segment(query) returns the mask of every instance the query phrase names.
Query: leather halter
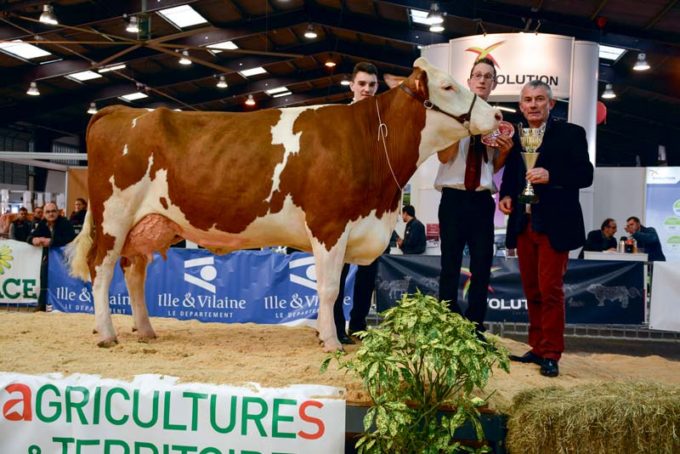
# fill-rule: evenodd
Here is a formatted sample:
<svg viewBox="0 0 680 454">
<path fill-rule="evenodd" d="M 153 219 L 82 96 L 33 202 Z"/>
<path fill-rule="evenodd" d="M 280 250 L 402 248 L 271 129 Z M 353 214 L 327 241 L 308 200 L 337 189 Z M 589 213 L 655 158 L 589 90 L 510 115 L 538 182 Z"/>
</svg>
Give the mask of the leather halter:
<svg viewBox="0 0 680 454">
<path fill-rule="evenodd" d="M 477 98 L 477 94 L 473 94 L 473 99 L 471 103 L 470 107 L 467 113 L 459 115 L 454 115 L 443 110 L 428 99 L 422 101 L 423 106 L 427 109 L 442 113 L 452 118 L 461 124 L 465 129 L 469 130 L 471 115 L 474 106 Z M 410 96 L 419 101 L 421 101 L 414 92 L 402 82 L 399 86 L 402 90 Z"/>
</svg>

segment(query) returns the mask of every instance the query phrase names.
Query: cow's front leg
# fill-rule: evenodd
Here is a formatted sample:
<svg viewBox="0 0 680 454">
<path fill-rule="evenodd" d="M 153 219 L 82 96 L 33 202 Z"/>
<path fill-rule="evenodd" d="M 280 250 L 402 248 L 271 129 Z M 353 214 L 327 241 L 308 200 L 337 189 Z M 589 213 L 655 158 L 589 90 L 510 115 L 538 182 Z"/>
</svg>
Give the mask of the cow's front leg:
<svg viewBox="0 0 680 454">
<path fill-rule="evenodd" d="M 312 244 L 316 267 L 317 289 L 320 303 L 317 321 L 317 330 L 325 352 L 330 352 L 344 349 L 338 339 L 333 314 L 333 306 L 339 292 L 341 273 L 344 261 L 347 237 L 345 234 L 329 251 L 320 243 L 313 239 Z"/>
</svg>

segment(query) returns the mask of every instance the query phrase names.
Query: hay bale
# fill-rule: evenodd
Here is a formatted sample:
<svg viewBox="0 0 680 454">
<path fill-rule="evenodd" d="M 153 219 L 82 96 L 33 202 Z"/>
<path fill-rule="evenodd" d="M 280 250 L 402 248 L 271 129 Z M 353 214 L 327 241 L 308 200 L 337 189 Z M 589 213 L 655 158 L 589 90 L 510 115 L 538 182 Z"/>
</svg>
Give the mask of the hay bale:
<svg viewBox="0 0 680 454">
<path fill-rule="evenodd" d="M 680 388 L 648 383 L 611 382 L 600 384 L 592 384 L 566 389 L 554 387 L 524 391 L 515 396 L 508 425 L 507 447 L 511 453 L 628 453 L 680 453 Z"/>
</svg>

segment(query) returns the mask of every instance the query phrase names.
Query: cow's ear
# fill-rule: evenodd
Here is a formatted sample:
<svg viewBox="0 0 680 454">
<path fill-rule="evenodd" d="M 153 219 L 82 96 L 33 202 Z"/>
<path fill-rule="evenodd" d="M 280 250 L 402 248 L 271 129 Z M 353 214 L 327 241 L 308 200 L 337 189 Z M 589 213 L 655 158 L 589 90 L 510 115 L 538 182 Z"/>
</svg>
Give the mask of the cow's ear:
<svg viewBox="0 0 680 454">
<path fill-rule="evenodd" d="M 392 74 L 387 73 L 385 74 L 384 74 L 383 78 L 385 82 L 390 89 L 396 87 L 403 82 L 406 78 L 401 76 L 392 75 Z"/>
<path fill-rule="evenodd" d="M 429 99 L 428 81 L 427 72 L 419 68 L 416 68 L 415 80 L 415 84 L 416 92 L 418 96 L 422 97 L 422 99 Z"/>
</svg>

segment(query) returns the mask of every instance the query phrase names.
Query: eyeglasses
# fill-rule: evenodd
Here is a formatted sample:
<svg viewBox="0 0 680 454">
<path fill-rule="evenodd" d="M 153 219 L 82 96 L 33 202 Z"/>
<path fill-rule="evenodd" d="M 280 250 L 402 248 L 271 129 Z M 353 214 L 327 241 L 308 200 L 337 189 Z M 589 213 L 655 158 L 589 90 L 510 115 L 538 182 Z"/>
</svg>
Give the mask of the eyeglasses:
<svg viewBox="0 0 680 454">
<path fill-rule="evenodd" d="M 57 213 L 57 210 L 47 210 L 43 212 L 47 214 L 52 213 Z"/>
<path fill-rule="evenodd" d="M 485 74 L 479 73 L 473 73 L 475 74 L 471 74 L 470 78 L 472 79 L 479 80 L 483 79 L 487 80 L 491 80 L 495 78 L 495 76 L 494 75 L 489 73 Z"/>
</svg>

